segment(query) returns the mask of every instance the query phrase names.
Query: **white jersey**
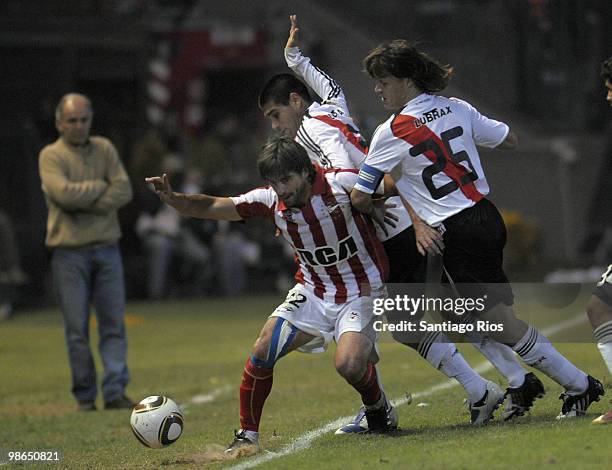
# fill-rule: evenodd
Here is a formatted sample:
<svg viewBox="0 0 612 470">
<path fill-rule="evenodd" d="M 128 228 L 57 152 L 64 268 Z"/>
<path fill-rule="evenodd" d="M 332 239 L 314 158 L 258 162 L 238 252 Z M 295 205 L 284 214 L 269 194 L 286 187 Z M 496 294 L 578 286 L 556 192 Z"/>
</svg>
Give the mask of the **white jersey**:
<svg viewBox="0 0 612 470">
<path fill-rule="evenodd" d="M 284 237 L 294 249 L 298 268 L 295 279 L 318 297 L 326 301 L 341 304 L 359 297 L 367 296 L 383 287 L 388 271 L 388 262 L 382 245 L 377 237 L 371 220 L 353 208 L 350 203 L 350 192 L 357 179 L 357 170 L 324 170 L 317 167 L 316 179 L 313 184 L 311 196 L 306 206 L 302 208 L 287 208 L 271 187 L 259 188 L 242 195 L 231 198 L 240 216 L 244 219 L 255 216 L 272 218 Z"/>
<path fill-rule="evenodd" d="M 504 123 L 490 119 L 482 115 L 470 104 L 457 98 L 449 98 L 423 93 L 407 103 L 401 112 L 392 116 L 376 130 L 356 188 L 363 192 L 372 193 L 383 173 L 393 173 L 398 190 L 411 204 L 419 216 L 434 227 L 447 218 L 475 204 L 490 192 L 476 146 L 495 147 L 504 141 L 509 132 L 509 127 Z"/>
<path fill-rule="evenodd" d="M 285 58 L 288 66 L 313 89 L 318 96 L 322 98 L 322 103 L 313 102 L 309 107 L 303 118 L 295 139 L 301 146 L 305 148 L 311 161 L 325 168 L 350 168 L 357 169 L 361 168 L 368 150 L 366 142 L 350 115 L 344 93 L 340 86 L 328 75 L 323 71 L 311 64 L 310 58 L 304 56 L 298 47 L 285 48 Z M 386 226 L 388 236 L 377 226 L 377 234 L 381 240 L 386 240 L 396 235 L 410 226 L 411 221 L 399 198 L 391 198 L 389 202 L 395 204 L 397 208 L 389 210 L 399 218 L 396 227 Z"/>
</svg>

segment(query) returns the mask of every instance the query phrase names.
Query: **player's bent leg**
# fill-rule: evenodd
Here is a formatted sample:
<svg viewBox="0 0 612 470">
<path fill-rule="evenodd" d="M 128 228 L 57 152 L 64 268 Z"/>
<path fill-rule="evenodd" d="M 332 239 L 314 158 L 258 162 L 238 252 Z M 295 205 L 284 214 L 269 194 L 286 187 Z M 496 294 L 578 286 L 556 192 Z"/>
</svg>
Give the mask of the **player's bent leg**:
<svg viewBox="0 0 612 470">
<path fill-rule="evenodd" d="M 267 320 L 252 348 L 252 354 L 248 359 L 244 367 L 240 389 L 240 421 L 241 429 L 235 432 L 234 441 L 227 447 L 226 452 L 239 455 L 255 453 L 259 448 L 258 437 L 258 431 L 264 404 L 271 390 L 273 381 L 273 368 L 275 364 L 281 357 L 311 341 L 314 337 L 299 330 L 285 319 L 276 317 L 272 317 Z"/>
<path fill-rule="evenodd" d="M 603 386 L 599 381 L 583 372 L 557 351 L 549 340 L 541 334 L 538 330 L 516 318 L 511 307 L 499 303 L 494 309 L 494 319 L 504 318 L 504 331 L 507 323 L 515 331 L 509 331 L 510 335 L 504 337 L 512 349 L 518 353 L 525 363 L 539 370 L 547 375 L 565 388 L 566 392 L 559 397 L 563 400 L 562 410 L 557 419 L 578 416 L 583 416 L 591 403 L 598 401 L 604 393 Z M 526 330 L 520 340 L 515 341 L 517 331 Z M 495 339 L 494 333 L 490 335 Z M 525 325 L 526 329 L 521 324 Z"/>
<path fill-rule="evenodd" d="M 364 414 L 368 427 L 362 426 L 363 432 L 376 433 L 384 433 L 397 429 L 398 419 L 395 409 L 391 406 L 379 384 L 377 371 L 373 363 L 369 362 L 374 344 L 372 340 L 362 333 L 354 331 L 347 331 L 340 336 L 336 350 L 335 365 L 337 370 L 354 389 L 360 393 L 364 408 Z"/>
<path fill-rule="evenodd" d="M 611 375 L 612 373 L 612 305 L 605 302 L 596 295 L 592 295 L 587 305 L 587 314 L 593 327 L 595 337 L 597 341 L 597 345 L 603 359 L 607 366 Z"/>
</svg>

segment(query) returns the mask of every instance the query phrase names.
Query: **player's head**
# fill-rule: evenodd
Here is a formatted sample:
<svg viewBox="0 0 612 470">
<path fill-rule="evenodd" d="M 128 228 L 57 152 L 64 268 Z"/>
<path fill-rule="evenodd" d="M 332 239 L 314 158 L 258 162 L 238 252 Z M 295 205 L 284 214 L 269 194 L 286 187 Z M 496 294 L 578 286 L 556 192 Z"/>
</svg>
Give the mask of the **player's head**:
<svg viewBox="0 0 612 470">
<path fill-rule="evenodd" d="M 306 204 L 310 195 L 310 189 L 317 173 L 307 154 L 306 150 L 292 139 L 286 136 L 282 136 L 269 139 L 260 152 L 257 163 L 261 177 L 269 182 L 281 200 L 289 207 L 301 207 Z"/>
<path fill-rule="evenodd" d="M 296 135 L 301 121 L 308 107 L 312 102 L 310 95 L 307 88 L 304 83 L 291 74 L 284 73 L 276 75 L 270 78 L 263 88 L 259 96 L 259 106 L 265 116 L 271 120 L 272 128 L 282 134 L 294 138 Z"/>
<path fill-rule="evenodd" d="M 63 96 L 56 107 L 55 114 L 55 121 L 57 129 L 64 141 L 71 145 L 78 146 L 84 145 L 88 142 L 93 116 L 93 111 L 91 102 L 86 96 L 76 93 L 70 93 Z"/>
<path fill-rule="evenodd" d="M 418 50 L 405 40 L 398 39 L 391 42 L 382 44 L 370 51 L 363 61 L 364 68 L 370 76 L 376 80 L 375 87 L 375 92 L 380 94 L 385 108 L 393 110 L 401 108 L 409 99 L 423 92 L 431 93 L 440 91 L 446 88 L 453 72 L 452 67 L 440 64 L 426 54 Z"/>
<path fill-rule="evenodd" d="M 612 107 L 612 56 L 604 61 L 601 68 L 601 76 L 604 81 L 604 84 L 607 90 L 607 94 L 606 98 Z"/>
</svg>

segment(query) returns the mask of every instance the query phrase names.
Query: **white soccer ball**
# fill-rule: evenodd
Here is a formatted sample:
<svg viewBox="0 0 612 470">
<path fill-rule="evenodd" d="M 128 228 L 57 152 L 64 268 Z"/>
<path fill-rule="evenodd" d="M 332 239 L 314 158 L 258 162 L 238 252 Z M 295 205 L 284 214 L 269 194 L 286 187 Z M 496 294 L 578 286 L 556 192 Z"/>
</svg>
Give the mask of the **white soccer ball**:
<svg viewBox="0 0 612 470">
<path fill-rule="evenodd" d="M 172 400 L 164 396 L 149 396 L 138 403 L 134 408 L 131 415 L 130 422 L 132 430 L 137 439 L 144 445 L 151 448 L 161 448 L 170 445 L 178 440 L 182 433 L 183 429 L 183 415 L 179 406 Z"/>
</svg>

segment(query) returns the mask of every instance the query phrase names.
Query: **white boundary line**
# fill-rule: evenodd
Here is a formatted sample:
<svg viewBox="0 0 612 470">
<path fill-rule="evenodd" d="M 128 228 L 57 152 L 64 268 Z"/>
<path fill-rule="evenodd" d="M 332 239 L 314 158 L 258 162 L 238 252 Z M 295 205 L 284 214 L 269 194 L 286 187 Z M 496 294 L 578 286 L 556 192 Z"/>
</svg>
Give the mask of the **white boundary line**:
<svg viewBox="0 0 612 470">
<path fill-rule="evenodd" d="M 313 441 L 324 434 L 335 430 L 353 418 L 353 415 L 341 417 L 316 429 L 309 431 L 288 444 L 276 452 L 268 452 L 230 467 L 231 470 L 240 470 L 253 468 L 269 461 L 304 450 L 310 447 Z M 586 315 L 582 313 L 560 323 L 541 330 L 542 334 L 547 337 L 551 336 L 569 328 L 577 326 L 587 321 Z M 422 391 L 412 394 L 412 398 L 422 398 L 459 385 L 459 383 L 453 379 L 449 379 Z M 482 373 L 486 372 L 492 369 L 493 365 L 487 361 L 480 363 L 474 368 L 477 372 Z M 392 401 L 392 404 L 397 407 L 407 404 L 409 400 L 406 396 Z"/>
</svg>

